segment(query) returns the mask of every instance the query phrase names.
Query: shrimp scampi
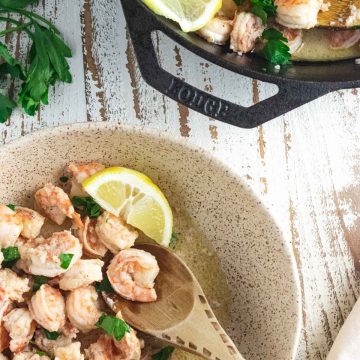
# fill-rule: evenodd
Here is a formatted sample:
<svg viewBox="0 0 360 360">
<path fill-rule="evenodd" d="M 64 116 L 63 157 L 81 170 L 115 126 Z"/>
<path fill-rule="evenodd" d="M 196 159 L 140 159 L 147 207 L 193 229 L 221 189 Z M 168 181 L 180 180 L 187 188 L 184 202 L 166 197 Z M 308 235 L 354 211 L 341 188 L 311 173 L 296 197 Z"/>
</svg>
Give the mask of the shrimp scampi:
<svg viewBox="0 0 360 360">
<path fill-rule="evenodd" d="M 14 246 L 21 233 L 23 229 L 23 225 L 21 217 L 14 211 L 5 205 L 1 204 L 0 207 L 0 247 L 3 248 Z"/>
<path fill-rule="evenodd" d="M 207 40 L 208 42 L 221 45 L 225 44 L 229 40 L 231 32 L 233 28 L 233 22 L 225 17 L 217 16 L 212 19 L 202 28 L 198 31 L 198 35 Z"/>
<path fill-rule="evenodd" d="M 157 295 L 154 286 L 154 281 L 159 272 L 159 267 L 154 256 L 142 250 L 134 249 L 120 251 L 112 260 L 108 268 L 107 273 L 110 282 L 116 292 L 123 297 L 129 300 L 143 302 L 151 302 L 156 301 Z"/>
</svg>

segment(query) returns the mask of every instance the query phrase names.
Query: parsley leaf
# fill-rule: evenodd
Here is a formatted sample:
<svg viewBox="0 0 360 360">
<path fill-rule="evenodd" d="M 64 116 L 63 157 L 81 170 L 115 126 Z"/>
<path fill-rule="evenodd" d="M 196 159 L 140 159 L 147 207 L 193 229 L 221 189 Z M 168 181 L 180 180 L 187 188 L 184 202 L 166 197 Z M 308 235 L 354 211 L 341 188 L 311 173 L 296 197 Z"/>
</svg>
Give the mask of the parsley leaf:
<svg viewBox="0 0 360 360">
<path fill-rule="evenodd" d="M 176 246 L 176 244 L 179 239 L 178 240 L 178 236 L 177 234 L 173 232 L 169 243 L 169 248 L 173 249 L 174 250 Z"/>
<path fill-rule="evenodd" d="M 106 274 L 105 274 L 102 281 L 100 282 L 96 282 L 95 287 L 96 291 L 99 292 L 103 292 L 101 291 L 112 293 L 114 292 L 114 290 Z"/>
<path fill-rule="evenodd" d="M 36 354 L 40 356 L 48 356 L 47 353 L 46 353 L 43 351 L 37 351 Z"/>
<path fill-rule="evenodd" d="M 124 336 L 126 332 L 130 333 L 131 327 L 123 320 L 110 315 L 102 314 L 97 323 L 96 324 L 97 327 L 102 329 L 108 334 L 112 336 L 118 341 L 120 341 Z"/>
<path fill-rule="evenodd" d="M 287 44 L 288 40 L 284 37 L 282 33 L 275 29 L 271 28 L 263 31 L 262 38 L 267 41 L 262 51 L 263 56 L 271 63 L 280 65 L 291 64 L 291 58 L 290 49 Z"/>
<path fill-rule="evenodd" d="M 252 13 L 260 18 L 264 24 L 266 24 L 268 19 L 268 16 L 274 16 L 276 13 L 277 6 L 274 4 L 274 0 L 250 0 L 252 5 L 253 5 L 251 9 L 250 10 Z"/>
<path fill-rule="evenodd" d="M 175 349 L 174 347 L 168 346 L 164 348 L 159 352 L 152 356 L 152 360 L 166 360 L 170 359 L 171 356 Z"/>
<path fill-rule="evenodd" d="M 18 249 L 19 248 L 15 246 L 13 247 L 9 247 L 1 249 L 1 251 L 3 255 L 4 261 L 3 259 L 2 267 L 6 268 L 11 267 L 20 259 L 20 254 Z"/>
<path fill-rule="evenodd" d="M 11 209 L 13 211 L 15 211 L 15 205 L 11 204 L 8 204 L 7 207 Z"/>
<path fill-rule="evenodd" d="M 66 176 L 62 176 L 59 178 L 61 182 L 65 183 L 70 179 Z"/>
<path fill-rule="evenodd" d="M 55 331 L 53 332 L 51 332 L 47 330 L 44 327 L 43 329 L 44 333 L 47 339 L 52 340 L 57 340 L 60 335 L 61 335 L 60 333 Z"/>
<path fill-rule="evenodd" d="M 67 270 L 70 265 L 71 261 L 74 255 L 75 254 L 71 254 L 63 253 L 59 255 L 59 256 L 61 263 L 60 267 Z"/>
<path fill-rule="evenodd" d="M 3 62 L 0 66 L 0 75 L 10 74 L 13 78 L 20 78 L 24 80 L 26 75 L 22 66 L 10 53 L 7 48 L 5 44 L 1 43 L 0 44 L 0 59 L 4 61 Z"/>
<path fill-rule="evenodd" d="M 47 284 L 49 280 L 49 278 L 44 276 L 38 275 L 40 276 L 33 276 L 33 283 L 32 290 L 35 291 L 39 290 L 39 289 L 43 284 Z"/>
<path fill-rule="evenodd" d="M 31 4 L 36 3 L 39 1 L 37 0 L 0 0 L 0 6 L 17 9 L 15 8 L 23 8 Z"/>
<path fill-rule="evenodd" d="M 6 122 L 11 115 L 13 110 L 16 106 L 16 104 L 6 96 L 0 93 L 0 123 L 2 123 Z"/>
<path fill-rule="evenodd" d="M 79 210 L 83 209 L 90 218 L 95 218 L 101 215 L 101 209 L 100 205 L 98 205 L 92 197 L 82 197 L 76 196 L 72 198 L 72 202 L 75 208 Z"/>
</svg>

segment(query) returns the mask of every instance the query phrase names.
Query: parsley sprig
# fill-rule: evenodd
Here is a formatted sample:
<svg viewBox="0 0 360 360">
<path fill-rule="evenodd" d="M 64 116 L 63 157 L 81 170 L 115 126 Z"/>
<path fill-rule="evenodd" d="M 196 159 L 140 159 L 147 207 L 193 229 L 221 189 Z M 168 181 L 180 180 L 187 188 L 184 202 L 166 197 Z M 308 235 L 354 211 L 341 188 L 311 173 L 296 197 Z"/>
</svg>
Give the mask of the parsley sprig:
<svg viewBox="0 0 360 360">
<path fill-rule="evenodd" d="M 263 55 L 270 63 L 280 65 L 291 64 L 291 58 L 290 49 L 288 45 L 287 46 L 288 41 L 283 35 L 282 33 L 275 29 L 269 28 L 263 32 L 262 37 L 266 42 L 266 43 L 262 50 Z"/>
<path fill-rule="evenodd" d="M 251 7 L 249 11 L 260 18 L 264 24 L 266 24 L 269 16 L 274 16 L 276 13 L 277 6 L 275 5 L 274 0 L 250 0 Z M 243 4 L 245 0 L 234 0 L 235 4 L 239 6 Z"/>
<path fill-rule="evenodd" d="M 91 218 L 95 218 L 101 215 L 101 209 L 100 205 L 97 204 L 93 198 L 88 196 L 84 197 L 74 196 L 72 199 L 73 206 L 78 210 L 82 210 Z"/>
<path fill-rule="evenodd" d="M 131 329 L 129 325 L 123 320 L 119 318 L 105 314 L 101 315 L 101 316 L 96 324 L 97 327 L 102 329 L 108 334 L 113 337 L 118 341 L 119 341 L 124 337 L 127 332 L 130 333 Z"/>
<path fill-rule="evenodd" d="M 166 360 L 170 359 L 171 356 L 175 349 L 174 347 L 168 346 L 167 346 L 154 355 L 152 356 L 152 360 Z"/>
<path fill-rule="evenodd" d="M 29 5 L 37 2 L 37 0 L 0 0 L 0 14 L 4 14 L 4 16 L 0 16 L 0 20 L 13 25 L 0 32 L 0 37 L 15 32 L 26 32 L 32 43 L 27 59 L 23 65 L 12 56 L 3 42 L 0 42 L 0 76 L 7 76 L 17 80 L 22 85 L 18 95 L 15 99 L 11 99 L 2 91 L 0 91 L 0 123 L 5 122 L 11 115 L 18 103 L 28 115 L 35 115 L 41 103 L 47 105 L 49 88 L 59 81 L 69 83 L 73 80 L 69 70 L 69 65 L 66 59 L 72 56 L 70 48 L 65 44 L 60 36 L 60 32 L 51 22 L 34 12 L 23 9 Z M 27 20 L 22 21 L 16 20 L 20 17 Z"/>
<path fill-rule="evenodd" d="M 20 254 L 18 248 L 19 247 L 14 246 L 13 247 L 9 247 L 1 249 L 2 254 L 3 256 L 3 260 L 2 267 L 4 268 L 8 268 L 13 266 L 20 258 Z"/>
</svg>

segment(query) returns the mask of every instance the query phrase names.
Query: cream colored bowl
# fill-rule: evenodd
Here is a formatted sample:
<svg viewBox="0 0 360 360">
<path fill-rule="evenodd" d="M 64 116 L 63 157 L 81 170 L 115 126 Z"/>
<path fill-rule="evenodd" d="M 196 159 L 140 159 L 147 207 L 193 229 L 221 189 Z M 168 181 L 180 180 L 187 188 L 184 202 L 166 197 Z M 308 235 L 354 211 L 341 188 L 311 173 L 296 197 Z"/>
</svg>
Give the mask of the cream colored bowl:
<svg viewBox="0 0 360 360">
<path fill-rule="evenodd" d="M 221 293 L 212 298 L 212 292 L 216 293 L 216 281 L 206 277 L 207 273 L 224 272 L 231 292 L 229 309 L 230 323 L 224 325 L 237 343 L 242 354 L 248 359 L 271 360 L 292 359 L 296 351 L 300 327 L 300 297 L 296 267 L 285 242 L 272 218 L 245 184 L 227 168 L 199 149 L 194 148 L 184 141 L 177 142 L 163 135 L 148 133 L 132 128 L 124 128 L 114 124 L 83 124 L 51 129 L 29 135 L 0 149 L 0 163 L 1 175 L 0 190 L 1 202 L 32 206 L 32 195 L 39 186 L 49 181 L 55 181 L 61 176 L 64 165 L 73 160 L 82 161 L 97 160 L 106 164 L 128 166 L 146 173 L 164 190 L 176 214 L 190 220 L 189 225 L 180 224 L 180 241 L 183 241 L 182 250 L 199 277 L 215 308 L 222 302 Z M 201 247 L 195 237 L 200 235 L 211 248 Z M 222 270 L 214 267 L 211 272 L 206 270 L 217 262 L 218 257 Z"/>
</svg>

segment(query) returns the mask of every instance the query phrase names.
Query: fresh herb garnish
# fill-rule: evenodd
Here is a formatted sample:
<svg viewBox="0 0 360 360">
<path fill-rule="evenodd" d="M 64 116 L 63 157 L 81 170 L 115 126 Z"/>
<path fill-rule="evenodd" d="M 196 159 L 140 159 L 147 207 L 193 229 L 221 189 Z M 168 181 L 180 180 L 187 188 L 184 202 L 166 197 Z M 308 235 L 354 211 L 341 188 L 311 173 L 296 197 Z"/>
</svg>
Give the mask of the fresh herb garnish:
<svg viewBox="0 0 360 360">
<path fill-rule="evenodd" d="M 173 232 L 169 243 L 169 248 L 173 249 L 174 250 L 176 246 L 176 244 L 178 240 L 178 236 L 177 234 Z"/>
<path fill-rule="evenodd" d="M 168 346 L 164 348 L 159 352 L 152 356 L 152 360 L 166 360 L 170 359 L 171 356 L 175 349 L 174 347 Z"/>
<path fill-rule="evenodd" d="M 7 204 L 7 207 L 11 209 L 13 211 L 15 211 L 15 205 L 11 204 Z"/>
<path fill-rule="evenodd" d="M 39 289 L 43 284 L 47 284 L 49 280 L 49 278 L 44 276 L 38 275 L 40 276 L 33 276 L 33 285 L 32 290 L 35 291 L 39 290 Z"/>
<path fill-rule="evenodd" d="M 77 210 L 81 210 L 85 211 L 87 215 L 91 218 L 95 218 L 101 215 L 101 209 L 100 205 L 96 203 L 94 199 L 91 197 L 82 197 L 76 196 L 72 198 L 72 202 L 74 206 Z"/>
<path fill-rule="evenodd" d="M 46 352 L 42 351 L 37 351 L 36 354 L 40 356 L 48 356 L 48 354 Z"/>
<path fill-rule="evenodd" d="M 108 334 L 113 337 L 118 341 L 120 341 L 124 336 L 126 332 L 130 333 L 131 329 L 129 325 L 123 320 L 109 315 L 103 314 L 101 316 L 96 324 L 97 327 L 102 329 Z"/>
<path fill-rule="evenodd" d="M 61 182 L 65 183 L 70 179 L 66 176 L 62 176 L 59 178 Z"/>
<path fill-rule="evenodd" d="M 245 0 L 233 0 L 237 6 L 240 6 L 244 1 Z"/>
<path fill-rule="evenodd" d="M 250 11 L 255 15 L 259 17 L 262 20 L 263 24 L 267 24 L 268 16 L 274 16 L 276 13 L 277 6 L 274 4 L 274 0 L 251 0 L 252 7 Z"/>
<path fill-rule="evenodd" d="M 3 259 L 2 267 L 6 268 L 11 267 L 20 259 L 20 254 L 18 249 L 19 248 L 15 246 L 13 247 L 9 247 L 1 249 L 1 251 L 3 255 L 4 261 Z"/>
<path fill-rule="evenodd" d="M 51 332 L 47 330 L 44 328 L 43 330 L 45 335 L 47 339 L 52 340 L 57 340 L 60 335 L 61 335 L 60 333 L 55 331 L 53 332 Z"/>
<path fill-rule="evenodd" d="M 26 6 L 38 2 L 35 0 L 0 0 L 0 12 L 5 15 L 0 17 L 0 20 L 13 25 L 0 32 L 0 38 L 12 32 L 26 33 L 30 39 L 32 44 L 28 55 L 23 65 L 15 59 L 8 50 L 5 43 L 0 42 L 0 76 L 5 75 L 18 80 L 21 88 L 17 98 L 11 99 L 4 94 L 0 94 L 0 123 L 4 123 L 11 115 L 13 110 L 17 104 L 21 105 L 26 113 L 30 115 L 34 115 L 38 109 L 41 103 L 47 104 L 49 88 L 54 85 L 58 81 L 69 83 L 73 80 L 69 70 L 69 65 L 66 59 L 72 56 L 71 50 L 61 39 L 59 30 L 50 22 L 41 16 L 33 12 L 24 9 Z M 25 20 L 20 21 L 16 18 L 20 17 Z"/>
<path fill-rule="evenodd" d="M 106 274 L 105 274 L 102 281 L 100 282 L 96 282 L 95 284 L 95 288 L 97 292 L 103 292 L 101 291 L 112 293 L 114 292 L 114 290 Z"/>
<path fill-rule="evenodd" d="M 284 37 L 282 33 L 275 29 L 269 28 L 262 33 L 262 38 L 267 41 L 262 50 L 263 55 L 270 63 L 282 65 L 291 63 L 291 58 L 290 49 L 287 44 L 288 40 Z"/>
<path fill-rule="evenodd" d="M 74 255 L 75 254 L 71 254 L 63 253 L 59 255 L 59 256 L 61 263 L 61 268 L 66 269 L 68 269 L 69 266 Z"/>
</svg>

